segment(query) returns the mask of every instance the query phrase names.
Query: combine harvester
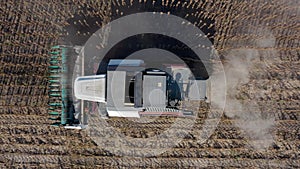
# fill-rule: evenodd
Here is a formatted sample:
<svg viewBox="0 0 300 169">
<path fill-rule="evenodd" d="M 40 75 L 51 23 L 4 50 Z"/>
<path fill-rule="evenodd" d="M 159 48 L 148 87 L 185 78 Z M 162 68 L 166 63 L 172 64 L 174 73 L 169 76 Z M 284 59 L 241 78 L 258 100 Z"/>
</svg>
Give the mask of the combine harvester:
<svg viewBox="0 0 300 169">
<path fill-rule="evenodd" d="M 50 99 L 49 106 L 49 115 L 51 115 L 51 120 L 55 120 L 54 126 L 63 126 L 66 128 L 83 129 L 87 124 L 87 116 L 89 112 L 97 110 L 102 118 L 116 117 L 139 118 L 142 116 L 163 116 L 194 117 L 194 112 L 184 109 L 183 101 L 209 101 L 209 79 L 197 80 L 194 78 L 189 68 L 182 64 L 163 64 L 163 67 L 157 68 L 146 68 L 143 60 L 139 59 L 110 59 L 106 69 L 106 74 L 98 74 L 90 76 L 84 76 L 84 59 L 80 57 L 79 52 L 81 47 L 56 46 L 52 48 L 49 70 L 49 95 Z"/>
</svg>

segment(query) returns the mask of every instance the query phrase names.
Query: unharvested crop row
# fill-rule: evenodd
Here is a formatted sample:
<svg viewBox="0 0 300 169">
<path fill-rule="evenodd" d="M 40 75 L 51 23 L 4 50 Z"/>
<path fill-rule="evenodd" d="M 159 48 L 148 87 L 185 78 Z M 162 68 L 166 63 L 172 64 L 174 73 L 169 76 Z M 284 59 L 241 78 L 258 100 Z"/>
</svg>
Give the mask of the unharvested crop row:
<svg viewBox="0 0 300 169">
<path fill-rule="evenodd" d="M 238 158 L 255 159 L 276 158 L 280 157 L 281 158 L 292 159 L 297 160 L 297 153 L 292 151 L 268 150 L 263 154 L 258 150 L 250 150 L 246 148 L 230 149 L 209 149 L 189 148 L 188 150 L 183 148 L 180 149 L 176 148 L 168 149 L 155 157 L 159 158 Z M 86 156 L 110 156 L 115 155 L 113 151 L 111 152 L 103 147 L 77 147 L 42 145 L 37 148 L 27 145 L 18 144 L 14 145 L 7 145 L 5 144 L 0 146 L 0 153 L 19 153 L 31 155 L 72 155 L 78 154 Z M 145 148 L 141 149 L 135 149 L 135 151 L 130 151 L 130 147 L 127 152 L 123 152 L 125 156 L 133 156 L 138 157 L 139 151 L 150 151 Z M 137 154 L 131 154 L 135 152 Z"/>
<path fill-rule="evenodd" d="M 50 50 L 45 47 L 47 46 L 42 46 L 35 44 L 33 44 L 29 46 L 19 44 L 8 43 L 0 45 L 0 51 L 7 54 L 25 54 L 32 55 L 36 54 L 41 55 L 47 54 L 49 51 Z M 52 39 L 53 41 L 53 38 Z"/>
<path fill-rule="evenodd" d="M 23 85 L 7 86 L 2 86 L 1 84 L 0 89 L 0 95 L 4 96 L 7 95 L 12 95 L 17 97 L 20 96 L 46 96 L 47 94 L 48 89 L 47 86 L 27 86 Z"/>
<path fill-rule="evenodd" d="M 1 134 L 0 141 L 1 144 L 17 144 L 36 145 L 51 145 L 70 146 L 74 145 L 78 146 L 83 145 L 88 145 L 90 146 L 95 144 L 87 137 L 77 138 L 76 140 L 76 137 L 65 137 L 53 135 L 50 136 L 52 137 L 30 135 L 28 134 L 8 135 L 10 134 Z"/>
<path fill-rule="evenodd" d="M 259 103 L 270 108 L 270 109 L 274 109 L 274 112 L 275 114 L 278 110 L 279 111 L 279 112 L 288 114 L 293 111 L 294 112 L 299 113 L 299 109 L 300 104 L 298 100 L 274 100 L 265 101 L 261 100 Z M 276 112 L 275 110 L 277 110 Z"/>
<path fill-rule="evenodd" d="M 229 159 L 205 158 L 200 159 L 198 158 L 168 158 L 168 161 L 164 158 L 145 158 L 123 157 L 116 157 L 112 158 L 108 157 L 93 157 L 75 156 L 69 157 L 71 156 L 37 155 L 15 154 L 7 154 L 1 157 L 0 161 L 8 161 L 12 164 L 18 163 L 27 164 L 44 164 L 46 163 L 50 165 L 59 163 L 63 166 L 70 167 L 81 166 L 85 168 L 91 168 L 96 165 L 104 167 L 114 168 L 125 167 L 135 168 L 137 167 L 144 168 L 148 167 L 155 168 L 162 168 L 185 167 L 225 167 L 246 167 L 250 168 L 255 167 L 259 168 L 276 167 L 284 168 L 295 167 L 299 167 L 300 160 L 287 159 L 279 161 L 276 159 L 258 159 L 254 160 L 245 158 Z"/>
<path fill-rule="evenodd" d="M 153 135 L 157 135 L 169 130 L 179 129 L 187 132 L 185 137 L 193 139 L 195 137 L 193 135 L 198 133 L 203 130 L 207 130 L 202 128 L 205 126 L 202 124 L 197 124 L 173 125 L 172 127 L 172 123 L 160 124 L 141 124 L 129 123 L 124 126 L 123 122 L 119 122 L 113 126 L 109 125 L 107 126 L 114 128 L 114 130 L 118 131 L 126 135 L 134 137 L 145 135 Z M 26 116 L 5 115 L 1 115 L 2 119 L 0 122 L 4 124 L 8 124 L 15 120 L 18 121 L 15 125 L 12 125 L 4 130 L 5 131 L 11 133 L 11 132 L 17 134 L 34 132 L 32 134 L 37 133 L 50 135 L 53 133 L 59 135 L 70 135 L 70 131 L 62 128 L 58 128 L 52 127 L 44 129 L 43 125 L 50 125 L 50 121 L 47 120 L 47 115 L 41 116 L 34 116 L 30 115 Z M 229 138 L 232 134 L 239 135 L 240 133 L 239 128 L 233 124 L 235 124 L 235 120 L 221 120 L 216 127 L 216 133 L 219 133 L 218 136 Z M 281 121 L 278 121 L 273 125 L 269 132 L 286 133 L 293 133 L 297 132 L 298 128 L 298 122 L 293 120 L 292 121 L 285 120 Z M 100 125 L 96 126 L 92 124 L 89 126 L 92 127 L 96 130 L 100 129 L 105 126 Z M 207 125 L 208 129 L 214 126 L 214 125 Z M 86 132 L 83 129 L 82 133 Z M 108 131 L 103 131 L 105 133 Z M 102 130 L 98 131 L 102 132 Z M 20 125 L 20 127 L 17 126 Z"/>
<path fill-rule="evenodd" d="M 32 106 L 33 104 L 37 104 L 35 103 L 31 103 L 27 106 L 22 106 L 24 107 L 11 105 L 5 106 L 0 106 L 0 114 L 8 114 L 25 115 L 48 115 L 47 112 L 48 105 L 47 107 L 42 107 Z"/>
<path fill-rule="evenodd" d="M 299 46 L 298 48 L 294 50 L 290 49 L 284 50 L 280 50 L 279 53 L 280 58 L 282 61 L 299 62 L 300 60 L 300 53 Z"/>
<path fill-rule="evenodd" d="M 0 105 L 1 107 L 4 106 L 15 106 L 16 110 L 17 109 L 21 107 L 27 106 L 38 107 L 47 107 L 48 99 L 48 97 L 40 96 L 24 96 L 16 95 L 18 96 L 10 95 L 5 95 L 7 96 L 2 96 L 0 101 Z M 11 107 L 13 108 L 15 107 Z"/>
<path fill-rule="evenodd" d="M 299 128 L 292 128 L 287 130 L 287 128 L 286 127 L 281 129 L 280 127 L 276 128 L 276 125 L 274 128 L 270 129 L 269 133 L 274 137 L 275 137 L 279 140 L 287 140 L 291 141 L 300 139 L 299 138 L 300 130 Z M 246 139 L 249 137 L 253 137 L 255 138 L 260 136 L 254 136 L 245 134 L 245 131 L 241 129 L 237 129 L 236 131 L 225 131 L 219 130 L 217 129 L 211 136 L 210 138 L 215 139 Z"/>
<path fill-rule="evenodd" d="M 111 128 L 107 130 L 102 130 L 95 128 L 91 131 L 92 135 L 97 138 L 106 137 L 111 137 L 113 138 L 118 136 L 121 138 L 126 136 L 130 138 L 144 138 L 142 139 L 150 138 L 154 138 L 158 136 L 162 138 L 167 138 L 170 136 L 177 138 L 195 139 L 196 140 L 200 138 L 207 139 L 207 138 L 218 139 L 245 139 L 249 137 L 244 130 L 237 128 L 233 130 L 218 128 L 214 131 L 215 130 L 197 130 L 191 131 L 183 130 L 179 130 L 176 128 L 163 130 L 161 129 L 140 129 L 136 128 L 132 129 L 125 129 Z M 296 127 L 297 128 L 291 128 L 287 129 L 286 127 L 282 128 L 282 129 L 275 125 L 273 129 L 272 127 L 268 133 L 280 140 L 290 140 L 290 141 L 299 139 L 299 134 L 300 130 Z M 249 136 L 254 138 L 259 140 L 259 135 L 255 136 Z M 173 130 L 177 130 L 176 132 Z"/>
<path fill-rule="evenodd" d="M 0 62 L 4 63 L 19 64 L 25 64 L 40 65 L 47 65 L 49 60 L 47 56 L 48 55 L 28 55 L 30 56 L 23 54 L 15 54 L 7 55 L 9 54 L 5 54 L 0 56 Z"/>
<path fill-rule="evenodd" d="M 11 28 L 1 29 L 2 30 L 13 30 L 20 33 L 31 33 L 38 30 L 42 32 L 49 32 L 49 31 L 53 32 L 57 31 L 58 28 L 48 23 L 51 22 L 56 21 L 58 17 L 57 17 L 56 13 L 53 13 L 49 11 L 54 10 L 50 7 L 49 9 L 49 4 L 47 5 L 42 3 L 36 2 L 32 2 L 32 1 L 25 4 L 18 3 L 12 4 L 10 2 L 2 4 L 1 7 L 7 13 L 1 17 L 1 21 L 6 22 L 9 24 L 2 24 L 6 27 L 10 25 L 10 23 L 14 23 Z M 48 12 L 44 13 L 39 10 L 43 9 Z M 19 25 L 24 25 L 22 26 L 17 26 Z M 46 15 L 47 19 L 45 17 Z M 32 24 L 27 24 L 30 23 Z"/>
<path fill-rule="evenodd" d="M 0 125 L 9 125 L 13 124 L 17 126 L 18 125 L 50 125 L 48 124 L 52 122 L 49 122 L 47 115 L 42 116 L 30 115 L 23 115 L 5 114 L 0 114 Z"/>
<path fill-rule="evenodd" d="M 300 111 L 294 110 L 287 110 L 282 112 L 276 113 L 275 114 L 275 120 L 295 120 L 297 121 L 298 120 L 299 122 L 300 118 Z"/>
<path fill-rule="evenodd" d="M 253 79 L 260 79 L 277 80 L 283 80 L 288 79 L 295 80 L 299 80 L 299 72 L 298 72 L 295 70 L 291 70 L 290 68 L 286 68 L 286 69 L 264 72 L 262 71 L 258 72 L 254 72 L 250 74 L 250 78 Z"/>
<path fill-rule="evenodd" d="M 164 118 L 166 117 L 153 118 L 153 121 L 146 122 L 144 123 L 140 123 L 137 121 L 131 121 L 127 119 L 121 118 L 117 118 L 109 119 L 104 122 L 102 121 L 104 120 L 98 120 L 99 117 L 90 116 L 92 117 L 94 122 L 91 122 L 91 124 L 98 123 L 106 123 L 106 125 L 118 128 L 159 128 L 161 129 L 170 127 L 174 127 L 182 125 L 183 129 L 186 128 L 191 128 L 191 126 L 194 128 L 201 129 L 203 126 L 205 121 L 209 122 L 211 120 L 210 124 L 215 125 L 222 128 L 229 128 L 234 127 L 234 126 L 236 119 L 228 118 L 223 117 L 219 119 L 218 118 L 214 119 L 213 118 L 197 119 L 199 118 L 193 119 L 181 119 L 183 118 L 175 119 L 177 118 L 172 119 Z M 281 124 L 281 126 L 285 125 L 287 127 L 294 124 L 299 119 L 300 113 L 299 111 L 296 111 L 286 110 L 282 112 L 280 111 L 273 112 L 274 111 L 270 110 L 271 112 L 262 112 L 262 115 L 265 115 L 265 113 L 269 113 L 270 117 L 274 117 L 277 124 Z M 214 122 L 216 123 L 212 123 L 212 119 Z M 231 112 L 234 113 L 236 112 Z M 146 117 L 141 117 L 144 118 Z"/>
<path fill-rule="evenodd" d="M 289 130 L 279 131 L 281 130 L 277 131 L 276 132 L 276 136 L 275 134 L 276 139 L 283 141 L 283 140 L 290 141 L 299 140 L 300 138 L 300 130 L 298 127 L 297 129 Z"/>
<path fill-rule="evenodd" d="M 80 139 L 77 137 L 63 137 L 51 136 L 51 138 L 47 137 L 40 136 L 36 137 L 32 137 L 24 135 L 15 135 L 14 137 L 4 134 L 1 140 L 4 149 L 7 148 L 5 144 L 10 144 L 5 140 L 8 140 L 13 143 L 22 147 L 29 148 L 31 144 L 37 143 L 41 146 L 35 150 L 39 153 L 39 149 L 50 149 L 52 148 L 61 150 L 60 152 L 64 154 L 72 153 L 76 153 L 90 155 L 99 155 L 99 149 L 104 148 L 113 152 L 119 150 L 115 147 L 117 139 L 113 137 L 107 142 L 105 144 L 101 144 L 97 147 L 88 140 L 90 139 Z M 218 149 L 228 151 L 228 150 L 239 151 L 239 148 L 249 148 L 249 141 L 239 139 L 235 140 L 221 139 L 217 140 L 213 140 L 209 139 L 204 142 L 197 142 L 197 140 L 180 140 L 178 144 L 173 144 L 170 139 L 164 139 L 159 141 L 155 141 L 155 144 L 151 144 L 152 141 L 148 139 L 141 140 L 131 139 L 127 140 L 122 140 L 123 145 L 123 149 L 133 150 L 127 153 L 133 153 L 138 152 L 143 150 L 146 151 L 154 148 L 157 149 L 170 148 L 174 147 L 173 151 L 182 151 L 187 149 L 193 149 L 201 151 L 212 151 L 212 149 Z M 299 145 L 296 140 L 294 141 L 287 141 L 281 140 L 281 141 L 272 145 L 272 149 L 267 150 L 277 149 L 279 156 L 287 157 L 281 154 L 289 153 L 293 154 L 294 151 L 290 150 L 296 150 Z M 67 149 L 72 149 L 69 151 L 62 151 L 60 145 Z M 110 154 L 106 152 L 100 151 L 108 155 Z M 98 138 L 101 139 L 109 139 L 106 137 L 104 138 Z M 296 158 L 292 154 L 290 157 Z M 17 151 L 20 149 L 16 148 L 14 149 Z M 288 152 L 284 152 L 288 150 Z"/>
<path fill-rule="evenodd" d="M 80 131 L 76 130 L 66 130 L 65 128 L 61 127 L 51 127 L 48 125 L 24 125 L 16 125 L 12 124 L 10 125 L 0 126 L 0 133 L 4 134 L 17 135 L 21 134 L 26 135 L 32 135 L 50 137 L 53 135 L 69 138 L 75 137 L 78 138 L 87 137 L 84 130 Z"/>
<path fill-rule="evenodd" d="M 297 93 L 298 89 L 290 90 L 280 90 L 282 89 L 274 90 L 255 90 L 251 89 L 249 90 L 244 90 L 239 92 L 236 96 L 236 98 L 242 101 L 250 101 L 262 104 L 266 102 L 273 101 L 274 104 L 280 104 L 284 102 L 295 102 L 300 100 L 300 96 Z M 277 111 L 273 108 L 274 110 L 272 111 Z"/>
<path fill-rule="evenodd" d="M 295 79 L 288 79 L 288 78 L 280 80 L 271 80 L 261 79 L 257 79 L 253 77 L 253 81 L 252 79 L 251 82 L 248 86 L 251 86 L 253 90 L 254 89 L 260 89 L 278 91 L 280 92 L 282 90 L 298 90 L 300 89 L 299 85 L 299 81 Z M 250 90 L 249 88 L 248 90 Z"/>
<path fill-rule="evenodd" d="M 34 76 L 26 74 L 20 75 L 13 75 L 4 74 L 0 74 L 0 84 L 7 86 L 21 85 L 40 86 L 47 86 L 48 82 L 48 78 L 46 77 L 38 76 Z"/>
<path fill-rule="evenodd" d="M 47 71 L 47 66 L 46 64 L 34 65 L 24 65 L 18 64 L 4 63 L 0 68 L 0 73 L 2 73 L 10 75 L 12 74 L 17 75 L 25 75 L 23 74 L 34 76 L 36 75 L 41 76 L 46 75 Z"/>
<path fill-rule="evenodd" d="M 158 156 L 158 157 L 169 158 L 217 158 L 225 158 L 229 159 L 230 158 L 235 159 L 237 158 L 254 159 L 279 158 L 278 157 L 282 158 L 298 160 L 297 159 L 298 152 L 288 151 L 276 151 L 278 150 L 267 151 L 264 153 L 259 152 L 261 151 L 254 150 L 250 150 L 246 148 L 240 149 L 196 149 L 190 148 L 189 150 L 183 149 L 174 149 L 170 151 L 166 151 L 166 152 Z"/>
</svg>

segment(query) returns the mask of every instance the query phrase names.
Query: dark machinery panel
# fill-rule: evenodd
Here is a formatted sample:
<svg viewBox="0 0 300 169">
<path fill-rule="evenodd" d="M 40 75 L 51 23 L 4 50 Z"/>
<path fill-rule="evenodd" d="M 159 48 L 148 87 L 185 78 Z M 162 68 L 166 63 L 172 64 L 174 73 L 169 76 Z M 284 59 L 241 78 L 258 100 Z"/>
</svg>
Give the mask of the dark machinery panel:
<svg viewBox="0 0 300 169">
<path fill-rule="evenodd" d="M 166 107 L 166 76 L 148 75 L 144 75 L 143 88 L 143 101 L 144 107 Z"/>
</svg>

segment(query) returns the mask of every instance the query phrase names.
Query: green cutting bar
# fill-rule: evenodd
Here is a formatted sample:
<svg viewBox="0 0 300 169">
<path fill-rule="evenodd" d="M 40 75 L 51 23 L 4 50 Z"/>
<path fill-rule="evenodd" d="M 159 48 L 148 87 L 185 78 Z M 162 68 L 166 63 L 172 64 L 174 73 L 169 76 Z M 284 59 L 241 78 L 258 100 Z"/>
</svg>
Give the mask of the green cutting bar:
<svg viewBox="0 0 300 169">
<path fill-rule="evenodd" d="M 50 84 L 49 87 L 52 88 L 57 88 L 61 86 L 58 84 Z"/>
<path fill-rule="evenodd" d="M 48 77 L 53 78 L 61 78 L 61 75 L 51 75 Z"/>
<path fill-rule="evenodd" d="M 60 66 L 49 66 L 49 69 L 60 69 Z"/>
<path fill-rule="evenodd" d="M 52 49 L 59 49 L 61 47 L 58 45 L 54 46 L 53 45 Z"/>
<path fill-rule="evenodd" d="M 53 52 L 49 52 L 52 54 L 55 54 L 56 55 L 61 53 L 57 51 Z"/>
<path fill-rule="evenodd" d="M 51 117 L 48 119 L 53 120 L 60 120 L 60 117 Z"/>
<path fill-rule="evenodd" d="M 49 62 L 50 63 L 49 70 L 50 75 L 49 76 L 49 97 L 52 98 L 52 102 L 48 103 L 50 107 L 48 113 L 49 115 L 58 116 L 58 118 L 49 118 L 52 120 L 61 121 L 58 123 L 54 123 L 53 126 L 66 125 L 67 125 L 68 121 L 69 121 L 68 114 L 68 107 L 67 86 L 67 81 L 65 78 L 67 74 L 68 69 L 67 56 L 67 48 L 63 46 L 54 46 L 52 47 L 52 51 L 49 53 L 51 54 Z"/>
<path fill-rule="evenodd" d="M 60 116 L 60 113 L 58 112 L 50 112 L 47 114 L 55 116 Z"/>
<path fill-rule="evenodd" d="M 57 60 L 52 60 L 54 61 L 50 61 L 50 64 L 58 64 L 60 62 Z"/>
<path fill-rule="evenodd" d="M 60 97 L 62 95 L 59 93 L 54 93 L 52 94 L 48 94 L 52 97 Z"/>
<path fill-rule="evenodd" d="M 55 107 L 62 106 L 62 103 L 49 103 L 49 105 Z"/>
<path fill-rule="evenodd" d="M 53 107 L 49 107 L 48 110 L 51 111 L 55 110 L 57 108 Z"/>
<path fill-rule="evenodd" d="M 59 55 L 52 55 L 50 58 L 50 60 L 59 60 L 60 56 L 59 58 Z"/>
<path fill-rule="evenodd" d="M 59 80 L 49 80 L 50 83 L 59 83 L 61 81 Z"/>
<path fill-rule="evenodd" d="M 49 70 L 49 72 L 53 74 L 53 73 L 56 74 L 60 73 L 62 72 L 58 69 L 54 70 Z"/>
<path fill-rule="evenodd" d="M 61 119 L 61 123 L 62 125 L 66 125 L 67 123 L 67 102 L 68 104 L 67 96 L 66 87 L 66 83 L 62 83 L 62 88 L 61 97 L 62 101 L 63 105 L 62 103 Z M 62 69 L 63 73 L 67 74 L 67 63 L 66 52 L 66 48 L 63 48 L 61 49 L 62 51 L 61 55 L 62 59 Z"/>
<path fill-rule="evenodd" d="M 58 91 L 58 93 L 62 92 L 58 89 L 51 89 L 50 88 L 49 93 L 57 93 Z"/>
</svg>

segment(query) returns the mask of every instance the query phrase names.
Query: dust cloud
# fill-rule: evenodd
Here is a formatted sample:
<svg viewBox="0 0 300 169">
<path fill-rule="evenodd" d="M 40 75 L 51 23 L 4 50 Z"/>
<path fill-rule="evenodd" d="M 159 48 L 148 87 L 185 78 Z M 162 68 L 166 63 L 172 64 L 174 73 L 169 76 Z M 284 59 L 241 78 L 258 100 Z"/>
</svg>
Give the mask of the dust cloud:
<svg viewBox="0 0 300 169">
<path fill-rule="evenodd" d="M 275 124 L 275 117 L 268 115 L 262 111 L 260 106 L 258 104 L 258 99 L 240 98 L 237 97 L 243 85 L 251 83 L 250 75 L 252 71 L 263 70 L 266 65 L 261 63 L 272 55 L 272 56 L 276 56 L 276 50 L 274 50 L 275 43 L 275 39 L 270 32 L 262 29 L 262 38 L 254 42 L 257 48 L 243 48 L 233 49 L 228 52 L 225 56 L 226 61 L 223 63 L 226 81 L 226 83 L 220 80 L 220 83 L 225 85 L 219 88 L 226 91 L 225 116 L 231 119 L 234 119 L 234 125 L 241 129 L 244 134 L 244 137 L 250 140 L 251 145 L 256 149 L 266 149 L 275 141 L 271 133 L 271 129 Z M 213 100 L 214 96 L 212 92 L 212 104 L 216 104 L 220 107 L 222 102 L 218 99 L 214 99 Z M 260 48 L 268 48 L 268 50 L 262 50 L 264 51 L 258 50 Z M 218 76 L 215 76 L 214 79 L 218 79 Z"/>
</svg>

